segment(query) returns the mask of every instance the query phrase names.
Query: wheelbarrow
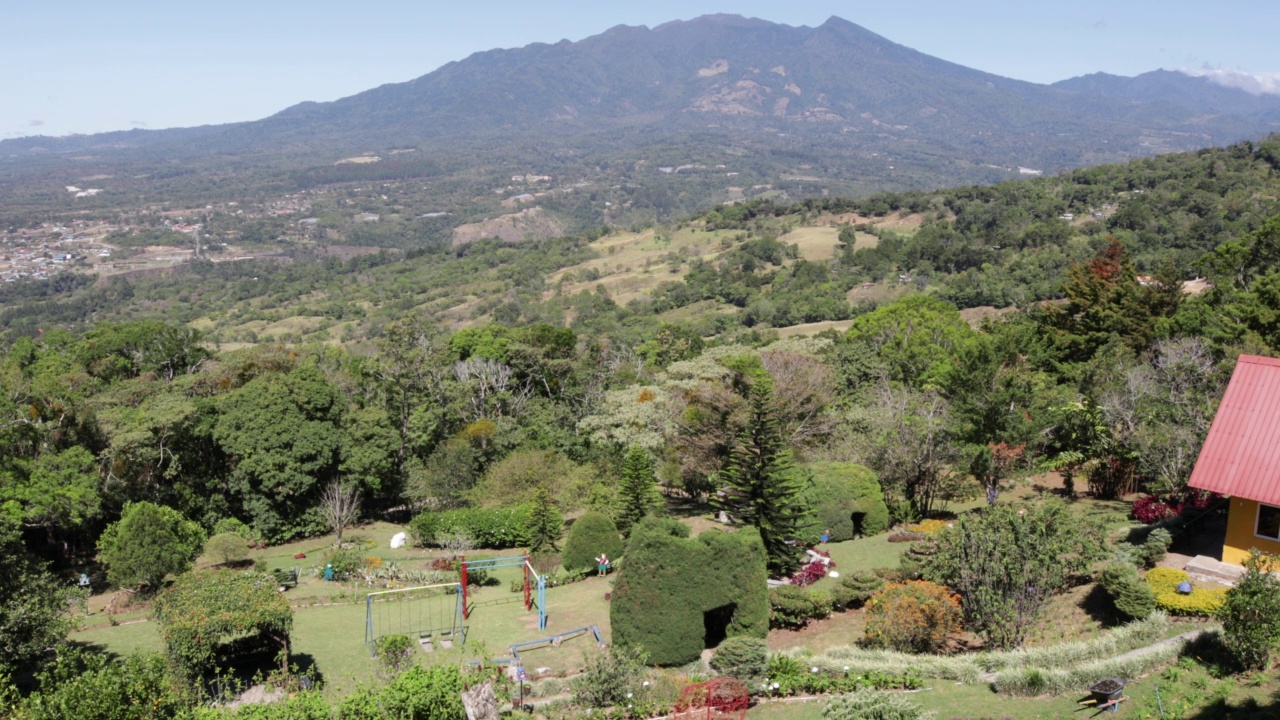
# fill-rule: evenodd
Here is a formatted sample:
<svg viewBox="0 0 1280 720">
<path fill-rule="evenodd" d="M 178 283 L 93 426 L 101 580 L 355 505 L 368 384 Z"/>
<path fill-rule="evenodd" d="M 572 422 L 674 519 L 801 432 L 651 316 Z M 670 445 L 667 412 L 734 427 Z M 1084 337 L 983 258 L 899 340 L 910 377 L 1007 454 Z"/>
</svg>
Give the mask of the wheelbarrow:
<svg viewBox="0 0 1280 720">
<path fill-rule="evenodd" d="M 1110 709 L 1113 713 L 1118 712 L 1119 704 L 1128 699 L 1123 694 L 1126 682 L 1123 678 L 1109 678 L 1100 681 L 1087 688 L 1093 697 L 1080 702 L 1084 705 L 1094 705 L 1099 711 Z"/>
</svg>

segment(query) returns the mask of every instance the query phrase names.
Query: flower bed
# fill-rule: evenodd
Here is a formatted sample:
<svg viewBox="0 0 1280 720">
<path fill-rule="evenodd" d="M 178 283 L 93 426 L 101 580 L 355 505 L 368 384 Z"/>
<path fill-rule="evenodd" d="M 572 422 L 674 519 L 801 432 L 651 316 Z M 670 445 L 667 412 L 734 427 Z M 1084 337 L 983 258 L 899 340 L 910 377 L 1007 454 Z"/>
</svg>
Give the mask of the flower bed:
<svg viewBox="0 0 1280 720">
<path fill-rule="evenodd" d="M 1192 592 L 1188 594 L 1178 592 L 1177 588 L 1183 582 L 1190 582 L 1190 577 L 1185 571 L 1169 568 L 1155 568 L 1146 573 L 1145 580 L 1155 594 L 1157 608 L 1174 615 L 1196 617 L 1213 617 L 1224 604 L 1227 590 L 1221 589 L 1208 589 L 1193 586 Z"/>
</svg>

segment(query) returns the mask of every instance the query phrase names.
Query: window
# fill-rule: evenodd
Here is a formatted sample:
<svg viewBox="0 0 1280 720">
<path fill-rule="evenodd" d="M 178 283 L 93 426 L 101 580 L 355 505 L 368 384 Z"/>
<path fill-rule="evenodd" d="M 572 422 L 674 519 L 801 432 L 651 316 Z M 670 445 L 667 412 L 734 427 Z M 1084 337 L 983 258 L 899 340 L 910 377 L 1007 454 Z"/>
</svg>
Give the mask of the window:
<svg viewBox="0 0 1280 720">
<path fill-rule="evenodd" d="M 1257 536 L 1271 539 L 1280 540 L 1280 507 L 1276 507 L 1267 505 L 1260 504 L 1255 532 Z"/>
</svg>

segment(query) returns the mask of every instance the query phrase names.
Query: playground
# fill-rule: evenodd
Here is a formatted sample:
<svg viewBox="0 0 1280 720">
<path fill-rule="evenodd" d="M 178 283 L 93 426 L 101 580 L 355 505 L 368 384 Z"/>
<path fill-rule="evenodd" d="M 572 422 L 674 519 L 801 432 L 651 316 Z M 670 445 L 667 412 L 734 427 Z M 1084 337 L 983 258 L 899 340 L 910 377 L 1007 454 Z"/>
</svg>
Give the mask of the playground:
<svg viewBox="0 0 1280 720">
<path fill-rule="evenodd" d="M 595 626 L 606 643 L 609 638 L 609 608 L 605 595 L 611 591 L 611 578 L 596 577 L 543 589 L 544 618 L 540 619 L 537 582 L 531 577 L 528 607 L 524 592 L 512 592 L 513 581 L 522 585 L 527 571 L 521 562 L 498 559 L 520 557 L 519 550 L 468 552 L 468 570 L 483 569 L 491 579 L 486 586 L 468 586 L 466 618 L 460 618 L 462 605 L 457 583 L 444 583 L 425 590 L 371 588 L 358 584 L 325 581 L 303 570 L 297 587 L 285 591 L 294 610 L 293 657 L 300 668 L 309 669 L 323 681 L 326 694 L 338 698 L 360 684 L 375 681 L 377 664 L 371 656 L 370 636 L 405 634 L 418 644 L 422 635 L 432 635 L 431 651 L 419 644 L 418 661 L 424 665 L 511 658 L 511 646 L 519 643 L 518 654 L 531 678 L 571 675 L 581 666 L 584 654 L 599 652 L 597 640 L 590 631 L 552 642 L 548 639 L 557 634 Z M 89 605 L 94 612 L 81 620 L 82 629 L 71 634 L 72 641 L 121 655 L 137 650 L 163 651 L 163 643 L 156 624 L 148 620 L 146 606 L 130 606 L 118 615 L 106 616 L 102 610 L 108 601 L 99 595 Z M 402 528 L 386 523 L 376 523 L 352 533 L 378 543 L 362 553 L 405 566 L 423 566 L 445 553 L 417 548 L 389 548 L 389 539 Z M 317 539 L 254 551 L 254 560 L 261 560 L 268 569 L 316 566 L 327 547 L 326 538 Z M 304 552 L 307 559 L 294 558 Z"/>
</svg>

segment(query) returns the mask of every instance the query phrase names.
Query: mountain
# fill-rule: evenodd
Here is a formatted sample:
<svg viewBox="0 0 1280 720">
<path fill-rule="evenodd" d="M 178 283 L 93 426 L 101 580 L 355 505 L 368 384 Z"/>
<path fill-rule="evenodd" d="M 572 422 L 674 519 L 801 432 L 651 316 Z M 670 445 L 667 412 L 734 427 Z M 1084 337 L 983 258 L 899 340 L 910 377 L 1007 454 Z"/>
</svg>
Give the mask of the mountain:
<svg viewBox="0 0 1280 720">
<path fill-rule="evenodd" d="M 1280 96 L 1272 94 L 1255 94 L 1220 84 L 1207 77 L 1160 69 L 1133 77 L 1118 76 L 1105 73 L 1095 73 L 1054 83 L 1052 87 L 1088 95 L 1155 103 L 1163 103 L 1201 113 L 1231 116 L 1272 128 L 1280 126 Z"/>
<path fill-rule="evenodd" d="M 1054 171 L 1145 155 L 1220 145 L 1280 130 L 1280 97 L 1256 96 L 1177 73 L 1151 73 L 1134 79 L 1094 74 L 1049 86 L 1009 79 L 930 57 L 834 16 L 818 27 L 794 27 L 731 15 L 713 15 L 651 27 L 619 26 L 585 40 L 481 52 L 406 83 L 388 84 L 337 101 L 301 103 L 262 120 L 220 126 L 0 141 L 0 197 L 36 193 L 24 172 L 42 173 L 49 183 L 66 179 L 69 166 L 82 175 L 109 175 L 151 197 L 257 188 L 286 189 L 347 180 L 433 177 L 452 187 L 531 170 L 564 178 L 598 178 L 613 183 L 654 184 L 658 166 L 721 167 L 743 177 L 733 184 L 774 185 L 793 198 L 815 193 L 862 195 L 882 189 L 911 189 L 1004 179 L 1019 172 Z M 670 191 L 681 211 L 734 197 L 710 183 Z M 386 158 L 393 151 L 421 153 L 335 172 L 332 163 L 354 153 Z M 582 212 L 579 227 L 602 219 L 599 208 Z M 32 194 L 27 209 L 43 201 Z"/>
</svg>

